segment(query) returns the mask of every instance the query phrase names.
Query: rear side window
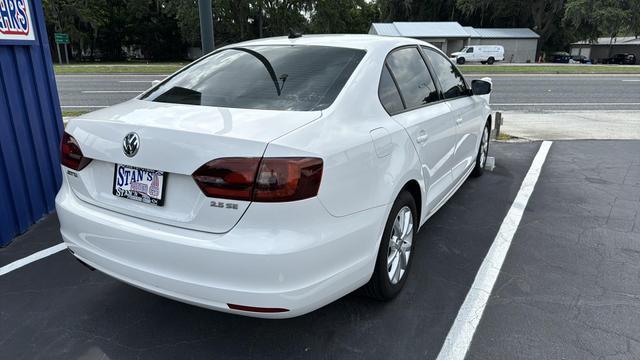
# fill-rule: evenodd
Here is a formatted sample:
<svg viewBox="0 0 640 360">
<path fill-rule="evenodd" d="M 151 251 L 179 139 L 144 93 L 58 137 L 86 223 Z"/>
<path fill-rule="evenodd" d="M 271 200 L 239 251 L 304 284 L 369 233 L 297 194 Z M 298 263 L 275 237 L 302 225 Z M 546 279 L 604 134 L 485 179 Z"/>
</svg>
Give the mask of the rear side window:
<svg viewBox="0 0 640 360">
<path fill-rule="evenodd" d="M 431 64 L 435 74 L 440 83 L 445 99 L 450 99 L 466 95 L 467 93 L 467 87 L 463 78 L 455 66 L 447 59 L 444 56 L 429 48 L 423 47 L 424 52 L 428 58 Z"/>
<path fill-rule="evenodd" d="M 437 90 L 424 61 L 418 49 L 413 47 L 408 47 L 396 50 L 387 57 L 387 63 L 389 68 L 396 80 L 401 94 L 405 102 L 406 108 L 410 109 L 417 107 L 439 100 Z"/>
<path fill-rule="evenodd" d="M 386 66 L 384 66 L 382 72 L 379 88 L 379 97 L 382 104 L 389 114 L 397 113 L 404 110 L 402 99 L 394 82 Z"/>
<path fill-rule="evenodd" d="M 322 46 L 285 45 L 281 46 L 251 46 L 226 49 L 215 53 L 175 76 L 162 85 L 146 95 L 143 99 L 158 102 L 250 109 L 312 111 L 325 109 L 332 104 L 365 54 L 364 50 Z"/>
</svg>

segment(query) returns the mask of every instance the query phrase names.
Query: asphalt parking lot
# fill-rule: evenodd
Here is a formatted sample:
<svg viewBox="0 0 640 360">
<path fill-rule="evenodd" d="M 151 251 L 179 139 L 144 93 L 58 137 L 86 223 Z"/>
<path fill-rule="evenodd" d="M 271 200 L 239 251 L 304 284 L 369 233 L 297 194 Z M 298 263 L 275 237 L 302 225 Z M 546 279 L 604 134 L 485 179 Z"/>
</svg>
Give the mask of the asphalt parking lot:
<svg viewBox="0 0 640 360">
<path fill-rule="evenodd" d="M 220 358 L 224 359 L 261 358 L 435 359 L 516 195 L 541 143 L 492 143 L 491 155 L 496 157 L 497 168 L 478 179 L 472 179 L 424 226 L 417 237 L 413 268 L 404 291 L 391 303 L 381 303 L 352 294 L 307 315 L 289 320 L 261 320 L 214 312 L 155 296 L 84 268 L 66 250 L 0 276 L 0 357 L 8 359 L 33 359 Z M 640 152 L 640 141 L 554 141 L 534 191 L 527 206 L 467 354 L 467 359 L 640 359 Z M 6 248 L 0 250 L 0 268 L 28 255 L 61 242 L 54 213 Z"/>
</svg>

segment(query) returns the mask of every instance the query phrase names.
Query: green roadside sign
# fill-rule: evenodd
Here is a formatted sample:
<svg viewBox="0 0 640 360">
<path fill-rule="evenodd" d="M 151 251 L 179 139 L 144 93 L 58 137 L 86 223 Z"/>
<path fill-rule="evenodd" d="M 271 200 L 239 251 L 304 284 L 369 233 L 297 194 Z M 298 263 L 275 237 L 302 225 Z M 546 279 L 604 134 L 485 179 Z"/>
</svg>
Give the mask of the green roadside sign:
<svg viewBox="0 0 640 360">
<path fill-rule="evenodd" d="M 54 35 L 56 44 L 68 44 L 70 43 L 70 39 L 68 34 L 66 33 L 55 33 Z"/>
</svg>

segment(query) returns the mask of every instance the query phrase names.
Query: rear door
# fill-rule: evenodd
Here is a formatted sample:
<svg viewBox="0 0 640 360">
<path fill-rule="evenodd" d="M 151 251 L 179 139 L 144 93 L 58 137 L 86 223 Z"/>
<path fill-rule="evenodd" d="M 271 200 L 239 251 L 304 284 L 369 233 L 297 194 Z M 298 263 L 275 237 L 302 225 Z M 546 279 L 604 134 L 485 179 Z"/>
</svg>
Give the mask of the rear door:
<svg viewBox="0 0 640 360">
<path fill-rule="evenodd" d="M 439 203 L 452 187 L 452 179 L 451 169 L 453 164 L 456 137 L 455 122 L 448 105 L 441 98 L 434 81 L 417 46 L 410 46 L 397 49 L 389 54 L 381 76 L 380 97 L 384 104 L 387 98 L 396 100 L 385 106 L 394 119 L 406 129 L 413 142 L 421 160 L 425 179 L 428 185 L 427 196 L 427 206 L 428 212 Z M 402 104 L 397 103 L 394 87 L 396 87 Z"/>
<path fill-rule="evenodd" d="M 454 116 L 457 135 L 455 150 L 455 157 L 452 169 L 453 178 L 456 183 L 474 163 L 476 157 L 480 134 L 483 128 L 484 123 L 481 100 L 473 97 L 464 79 L 456 67 L 445 56 L 428 47 L 422 47 L 424 52 L 439 83 L 446 101 L 451 108 Z"/>
</svg>

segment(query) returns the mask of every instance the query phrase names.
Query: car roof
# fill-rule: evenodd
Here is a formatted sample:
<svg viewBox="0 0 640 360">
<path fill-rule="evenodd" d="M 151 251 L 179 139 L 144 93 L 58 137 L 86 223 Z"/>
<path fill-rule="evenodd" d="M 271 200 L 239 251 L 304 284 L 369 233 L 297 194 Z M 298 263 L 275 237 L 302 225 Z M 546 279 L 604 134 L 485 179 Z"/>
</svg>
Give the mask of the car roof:
<svg viewBox="0 0 640 360">
<path fill-rule="evenodd" d="M 327 46 L 360 49 L 368 51 L 381 48 L 390 49 L 405 45 L 422 45 L 434 48 L 434 46 L 426 42 L 419 40 L 410 38 L 372 35 L 364 34 L 334 34 L 332 35 L 303 35 L 300 37 L 291 39 L 285 36 L 252 40 L 232 45 L 230 46 L 246 46 L 269 45 L 300 45 Z"/>
</svg>

